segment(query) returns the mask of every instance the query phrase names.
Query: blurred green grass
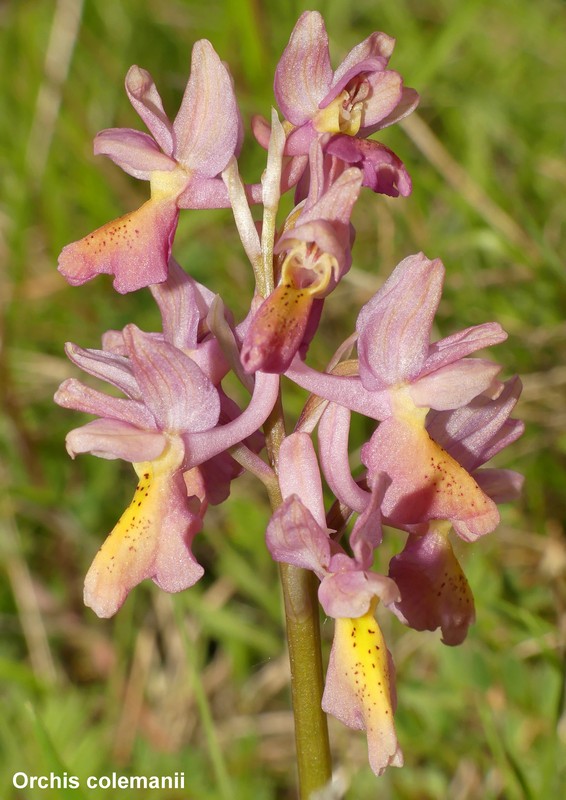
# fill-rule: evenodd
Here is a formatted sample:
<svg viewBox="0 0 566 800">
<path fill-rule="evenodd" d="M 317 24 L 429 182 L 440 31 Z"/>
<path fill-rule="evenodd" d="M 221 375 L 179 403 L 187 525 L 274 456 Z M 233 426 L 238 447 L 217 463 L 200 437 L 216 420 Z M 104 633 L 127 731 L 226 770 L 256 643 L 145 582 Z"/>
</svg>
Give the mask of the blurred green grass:
<svg viewBox="0 0 566 800">
<path fill-rule="evenodd" d="M 150 586 L 137 588 L 115 621 L 101 622 L 82 606 L 82 581 L 91 558 L 135 488 L 129 467 L 86 457 L 70 463 L 63 448 L 64 435 L 80 418 L 53 406 L 52 395 L 61 380 L 73 373 L 61 350 L 64 340 L 95 347 L 102 332 L 134 320 L 143 328 L 156 329 L 158 318 L 146 292 L 119 298 L 104 277 L 78 290 L 67 287 L 54 268 L 60 247 L 145 200 L 147 187 L 92 153 L 92 138 L 101 127 L 140 125 L 123 92 L 123 76 L 133 62 L 151 70 L 169 111 L 176 109 L 188 74 L 192 42 L 207 37 L 231 67 L 247 129 L 252 113 L 269 114 L 273 70 L 298 15 L 306 8 L 319 8 L 327 20 L 334 62 L 372 30 L 384 30 L 398 39 L 392 63 L 423 96 L 418 115 L 380 137 L 404 159 L 414 180 L 412 198 L 396 201 L 364 196 L 355 212 L 357 239 L 352 272 L 326 304 L 324 325 L 311 357 L 321 364 L 351 329 L 357 310 L 402 257 L 419 250 L 444 260 L 448 275 L 438 323 L 441 333 L 496 318 L 511 334 L 495 355 L 508 372 L 521 374 L 526 388 L 518 413 L 527 423 L 526 435 L 499 461 L 527 475 L 523 502 L 505 509 L 499 532 L 460 552 L 476 596 L 478 620 L 464 646 L 453 650 L 382 617 L 398 673 L 398 727 L 407 765 L 377 781 L 366 766 L 365 737 L 332 724 L 332 746 L 353 800 L 378 797 L 408 800 L 487 798 L 558 798 L 566 792 L 564 682 L 565 665 L 566 375 L 566 284 L 563 260 L 566 204 L 564 4 L 558 0 L 469 0 L 276 2 L 117 0 L 28 0 L 0 5 L 0 388 L 1 572 L 0 595 L 0 797 L 61 798 L 61 792 L 13 789 L 12 773 L 108 774 L 115 770 L 148 775 L 186 771 L 188 792 L 146 792 L 147 798 L 290 798 L 294 796 L 292 721 L 288 708 L 286 655 L 275 569 L 261 544 L 268 513 L 261 490 L 244 477 L 235 485 L 230 503 L 210 511 L 196 551 L 208 574 L 194 589 L 171 599 Z M 174 251 L 185 268 L 224 297 L 241 319 L 252 288 L 251 277 L 227 211 L 183 214 Z M 249 181 L 262 170 L 262 154 L 248 138 L 241 169 Z M 300 412 L 300 395 L 289 396 L 291 413 Z"/>
</svg>

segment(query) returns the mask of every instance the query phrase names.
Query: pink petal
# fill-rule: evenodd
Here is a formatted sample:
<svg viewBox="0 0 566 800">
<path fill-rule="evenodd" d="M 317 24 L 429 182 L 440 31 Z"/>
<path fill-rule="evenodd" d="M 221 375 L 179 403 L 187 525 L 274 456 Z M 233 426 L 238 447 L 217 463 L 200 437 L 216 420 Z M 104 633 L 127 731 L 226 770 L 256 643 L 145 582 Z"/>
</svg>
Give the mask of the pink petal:
<svg viewBox="0 0 566 800">
<path fill-rule="evenodd" d="M 359 512 L 363 512 L 369 504 L 371 498 L 369 493 L 360 488 L 352 476 L 349 463 L 349 434 L 351 413 L 349 409 L 334 403 L 330 403 L 322 415 L 319 425 L 318 432 L 320 459 L 326 481 L 334 495 L 353 510 Z"/>
<path fill-rule="evenodd" d="M 410 382 L 419 375 L 428 353 L 430 334 L 434 317 L 439 303 L 444 275 L 444 267 L 438 259 L 431 261 L 420 252 L 403 260 L 376 294 L 360 311 L 356 327 L 359 333 L 358 348 L 360 363 L 360 376 L 365 388 L 375 390 L 401 383 Z"/>
<path fill-rule="evenodd" d="M 190 76 L 179 111 L 173 124 L 175 139 L 174 157 L 190 170 L 194 170 L 204 177 L 213 177 L 219 175 L 236 151 L 240 136 L 241 122 L 229 72 L 208 40 L 200 40 L 193 46 Z"/>
<path fill-rule="evenodd" d="M 382 540 L 381 511 L 381 504 L 386 490 L 389 484 L 389 480 L 384 473 L 378 473 L 377 476 L 371 476 L 370 484 L 371 490 L 366 507 L 357 519 L 350 535 L 350 545 L 356 561 L 363 569 L 370 569 L 373 562 L 375 549 L 379 546 Z M 387 605 L 389 601 L 383 595 L 379 594 Z"/>
<path fill-rule="evenodd" d="M 294 129 L 288 134 L 284 152 L 286 156 L 291 156 L 296 157 L 305 156 L 308 152 L 313 141 L 319 134 L 310 120 L 299 127 Z"/>
<path fill-rule="evenodd" d="M 151 430 L 156 428 L 156 421 L 147 407 L 142 402 L 112 396 L 84 384 L 76 379 L 68 379 L 61 384 L 54 397 L 55 402 L 60 406 L 82 412 L 131 424 L 138 428 Z"/>
<path fill-rule="evenodd" d="M 131 324 L 124 329 L 124 338 L 129 351 L 134 373 L 146 405 L 152 412 L 162 429 L 171 432 L 196 432 L 208 430 L 216 425 L 220 414 L 220 401 L 218 392 L 211 382 L 190 357 L 168 343 L 157 341 Z"/>
<path fill-rule="evenodd" d="M 74 286 L 81 285 L 99 274 L 111 274 L 115 276 L 113 286 L 120 293 L 131 292 L 166 279 L 169 256 L 178 218 L 178 210 L 174 199 L 157 197 L 149 200 L 137 210 L 106 224 L 81 240 L 65 246 L 59 258 L 59 270 L 69 283 Z"/>
<path fill-rule="evenodd" d="M 498 504 L 512 502 L 520 498 L 524 483 L 524 476 L 517 472 L 512 470 L 502 469 L 480 469 L 474 472 L 474 476 L 481 489 Z"/>
<path fill-rule="evenodd" d="M 149 180 L 153 171 L 172 171 L 177 167 L 176 162 L 160 151 L 155 142 L 149 135 L 130 129 L 119 128 L 104 130 L 98 133 L 94 141 L 94 155 L 106 155 L 123 170 L 138 179 Z"/>
<path fill-rule="evenodd" d="M 370 61 L 365 64 L 361 64 L 349 71 L 331 90 L 321 103 L 321 108 L 326 107 L 347 85 L 351 81 L 355 81 L 356 76 L 368 69 L 371 70 L 363 76 L 369 85 L 369 95 L 364 102 L 359 135 L 363 137 L 368 135 L 386 118 L 391 114 L 402 99 L 402 78 L 397 72 L 389 70 L 377 72 L 375 62 Z"/>
<path fill-rule="evenodd" d="M 279 106 L 286 119 L 295 125 L 301 125 L 311 119 L 318 109 L 318 104 L 325 96 L 330 86 L 332 78 L 327 35 L 323 18 L 318 11 L 307 11 L 302 14 L 294 28 L 289 41 L 276 68 L 274 86 L 275 95 Z"/>
<path fill-rule="evenodd" d="M 427 358 L 424 365 L 422 375 L 427 374 L 457 361 L 478 350 L 497 344 L 506 340 L 508 336 L 498 323 L 492 322 L 465 329 L 431 344 Z"/>
<path fill-rule="evenodd" d="M 461 359 L 455 363 L 449 364 L 415 381 L 409 388 L 409 394 L 416 406 L 444 410 L 458 408 L 465 405 L 492 386 L 501 369 L 499 365 L 483 359 Z"/>
<path fill-rule="evenodd" d="M 335 156 L 361 169 L 363 177 L 362 184 L 377 193 L 385 194 L 393 197 L 410 195 L 412 188 L 412 182 L 401 160 L 390 150 L 379 142 L 338 134 L 331 139 L 326 149 L 327 153 Z"/>
<path fill-rule="evenodd" d="M 168 156 L 173 156 L 173 133 L 172 126 L 164 110 L 161 99 L 150 73 L 134 64 L 128 72 L 125 81 L 126 90 L 131 103 L 149 130 L 162 151 Z"/>
<path fill-rule="evenodd" d="M 334 86 L 339 83 L 343 84 L 343 78 L 360 65 L 370 59 L 380 65 L 381 70 L 385 70 L 388 62 L 393 52 L 395 44 L 395 39 L 382 32 L 374 32 L 362 42 L 354 46 L 338 67 L 334 74 L 332 85 Z"/>
<path fill-rule="evenodd" d="M 332 573 L 324 577 L 320 585 L 318 594 L 321 605 L 326 614 L 336 619 L 343 617 L 357 618 L 367 614 L 375 597 L 381 598 L 385 604 L 389 605 L 400 598 L 399 591 L 394 581 L 376 573 L 353 569 Z"/>
<path fill-rule="evenodd" d="M 520 379 L 516 377 L 505 382 L 503 390 L 495 399 L 487 395 L 480 395 L 467 405 L 461 408 L 446 412 L 430 412 L 427 418 L 427 428 L 431 436 L 446 449 L 470 472 L 480 466 L 521 435 L 524 428 L 523 422 L 509 418 L 518 400 L 522 387 Z"/>
<path fill-rule="evenodd" d="M 321 577 L 330 560 L 331 541 L 325 528 L 321 527 L 310 512 L 302 503 L 296 495 L 290 495 L 274 513 L 267 527 L 266 536 L 266 544 L 274 560 L 305 569 L 311 570 Z"/>
<path fill-rule="evenodd" d="M 377 129 L 383 128 L 383 121 L 392 115 L 403 98 L 403 81 L 401 77 L 396 71 L 387 70 L 383 72 L 370 75 L 368 79 L 371 87 L 371 93 L 365 103 L 359 135 L 361 137 L 367 137 Z"/>
<path fill-rule="evenodd" d="M 87 373 L 106 381 L 119 389 L 130 398 L 136 400 L 141 400 L 139 388 L 133 375 L 129 361 L 125 356 L 109 352 L 105 345 L 103 350 L 84 349 L 72 343 L 66 343 L 65 352 L 70 361 Z"/>
<path fill-rule="evenodd" d="M 363 136 L 369 136 L 378 130 L 381 130 L 403 119 L 415 110 L 419 103 L 420 99 L 419 95 L 414 89 L 407 87 L 402 87 L 401 98 L 392 112 L 378 122 L 374 125 L 364 127 L 363 132 Z"/>
<path fill-rule="evenodd" d="M 184 473 L 188 497 L 193 493 L 189 485 L 188 476 L 198 473 L 200 482 L 204 493 L 203 498 L 212 505 L 217 505 L 225 501 L 230 494 L 230 483 L 243 472 L 243 468 L 229 455 L 223 453 Z"/>
<path fill-rule="evenodd" d="M 196 349 L 199 321 L 208 314 L 208 306 L 203 296 L 199 294 L 198 285 L 180 266 L 172 257 L 169 264 L 167 280 L 161 283 L 152 285 L 150 290 L 160 310 L 165 340 L 171 344 L 181 349 Z"/>
<path fill-rule="evenodd" d="M 389 476 L 392 482 L 386 491 L 382 505 L 383 514 L 391 519 L 393 523 L 412 524 L 436 519 L 450 520 L 460 535 L 471 540 L 494 530 L 499 522 L 499 513 L 495 504 L 479 487 L 471 475 L 430 437 L 424 429 L 414 424 L 391 417 L 380 424 L 369 443 L 363 446 L 361 455 L 362 461 L 367 467 L 370 475 L 383 471 Z"/>
<path fill-rule="evenodd" d="M 417 631 L 442 629 L 443 642 L 448 645 L 458 645 L 465 639 L 469 627 L 475 620 L 474 600 L 470 587 L 446 536 L 431 525 L 428 533 L 423 536 L 410 535 L 403 551 L 391 560 L 389 574 L 395 580 L 402 597 L 392 608 L 404 623 Z"/>
<path fill-rule="evenodd" d="M 108 459 L 120 459 L 133 463 L 156 459 L 161 455 L 167 443 L 167 439 L 161 432 L 153 431 L 145 431 L 126 422 L 113 419 L 97 419 L 69 432 L 66 438 L 66 449 L 73 459 L 79 453 L 89 453 L 98 457 Z"/>
<path fill-rule="evenodd" d="M 211 178 L 203 177 L 198 173 L 194 173 L 191 177 L 186 187 L 177 198 L 177 204 L 179 208 L 196 209 L 226 208 L 230 206 L 230 200 L 226 186 L 220 178 Z"/>
<path fill-rule="evenodd" d="M 312 441 L 309 434 L 298 432 L 292 434 L 284 439 L 280 446 L 278 471 L 281 492 L 284 499 L 294 494 L 311 513 L 319 526 L 326 529 L 326 520 L 323 502 L 323 492 L 319 469 Z"/>
<path fill-rule="evenodd" d="M 344 229 L 345 225 L 348 229 L 340 231 L 344 246 L 349 245 L 350 235 L 349 225 L 353 207 L 359 196 L 362 182 L 362 176 L 360 170 L 356 168 L 350 168 L 343 172 L 312 205 L 307 201 L 304 212 L 300 214 L 295 228 L 302 227 L 305 223 L 323 220 L 330 221 L 335 225 L 340 224 Z M 291 229 L 283 235 L 279 241 L 284 238 L 287 234 L 292 237 L 294 229 Z"/>
</svg>

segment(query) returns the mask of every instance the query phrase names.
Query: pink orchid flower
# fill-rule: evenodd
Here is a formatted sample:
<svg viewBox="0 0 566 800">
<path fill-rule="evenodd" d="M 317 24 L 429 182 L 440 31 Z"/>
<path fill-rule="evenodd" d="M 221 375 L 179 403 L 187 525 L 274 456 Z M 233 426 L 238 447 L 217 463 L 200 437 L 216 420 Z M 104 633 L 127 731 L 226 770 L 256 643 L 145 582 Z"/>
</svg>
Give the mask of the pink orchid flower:
<svg viewBox="0 0 566 800">
<path fill-rule="evenodd" d="M 114 287 L 118 292 L 125 293 L 165 280 L 180 208 L 213 208 L 229 206 L 228 195 L 220 175 L 234 154 L 239 152 L 242 139 L 242 125 L 229 72 L 207 40 L 200 40 L 193 46 L 191 73 L 178 114 L 172 124 L 166 116 L 160 96 L 149 73 L 136 66 L 131 67 L 126 77 L 126 91 L 132 104 L 152 135 L 124 128 L 103 130 L 94 140 L 94 153 L 108 156 L 130 175 L 150 182 L 151 198 L 137 210 L 103 226 L 79 241 L 66 246 L 59 257 L 59 270 L 71 285 L 80 285 L 102 272 L 114 275 Z"/>
<path fill-rule="evenodd" d="M 323 18 L 318 11 L 307 11 L 299 18 L 276 70 L 274 86 L 275 96 L 289 128 L 284 154 L 295 157 L 302 166 L 313 139 L 321 139 L 325 151 L 362 170 L 363 184 L 378 192 L 394 196 L 411 194 L 411 181 L 400 159 L 390 150 L 376 140 L 365 141 L 371 134 L 400 120 L 412 112 L 420 100 L 415 90 L 404 87 L 400 74 L 387 68 L 396 41 L 383 33 L 374 33 L 353 48 L 335 71 L 331 67 L 327 34 Z M 269 137 L 269 124 L 259 116 L 253 119 L 254 135 L 265 148 Z"/>
<path fill-rule="evenodd" d="M 462 642 L 475 618 L 473 595 L 467 580 L 455 555 L 449 537 L 452 526 L 451 520 L 434 520 L 425 525 L 408 526 L 409 536 L 403 551 L 391 560 L 389 574 L 396 582 L 401 592 L 401 600 L 392 604 L 391 609 L 404 623 L 417 630 L 434 630 L 441 627 L 444 644 L 455 645 Z M 509 417 L 520 395 L 521 383 L 517 377 L 507 381 L 497 398 L 481 395 L 462 408 L 453 411 L 429 412 L 427 419 L 427 432 L 467 470 L 484 492 L 497 504 L 514 500 L 519 496 L 524 478 L 512 470 L 479 468 L 487 461 L 523 434 L 524 424 Z M 469 531 L 460 522 L 453 526 L 462 539 L 470 539 Z"/>
<path fill-rule="evenodd" d="M 311 179 L 308 197 L 290 215 L 273 249 L 280 262 L 278 284 L 272 294 L 261 303 L 253 315 L 243 341 L 241 360 L 246 371 L 252 373 L 257 369 L 272 372 L 284 372 L 301 346 L 307 345 L 316 330 L 322 308 L 319 301 L 328 296 L 351 266 L 351 249 L 354 233 L 349 220 L 361 187 L 361 172 L 355 168 L 344 169 L 343 164 L 336 169 L 325 157 L 318 143 L 314 141 L 311 151 L 310 165 Z"/>
<path fill-rule="evenodd" d="M 396 700 L 393 663 L 375 616 L 379 598 L 388 606 L 401 597 L 393 581 L 372 571 L 373 553 L 381 538 L 379 505 L 383 494 L 383 482 L 378 480 L 372 493 L 372 500 L 357 520 L 350 538 L 352 558 L 330 537 L 325 518 L 319 469 L 310 437 L 304 433 L 295 433 L 285 439 L 280 449 L 279 474 L 284 503 L 273 515 L 266 533 L 267 545 L 274 559 L 314 571 L 320 580 L 319 599 L 325 612 L 335 618 L 335 631 L 321 707 L 352 729 L 366 730 L 370 766 L 378 776 L 389 766 L 402 766 L 403 758 L 397 739 L 393 717 Z"/>
<path fill-rule="evenodd" d="M 317 373 L 296 360 L 286 374 L 305 389 L 344 407 L 381 421 L 370 441 L 362 448 L 362 461 L 371 475 L 383 470 L 391 479 L 381 510 L 395 524 L 415 524 L 434 519 L 450 519 L 464 537 L 472 539 L 494 529 L 500 520 L 496 504 L 481 488 L 463 465 L 438 444 L 427 430 L 426 419 L 430 409 L 443 410 L 458 409 L 486 391 L 496 395 L 503 385 L 495 380 L 501 367 L 486 360 L 466 357 L 473 351 L 503 341 L 507 336 L 497 323 L 489 323 L 470 328 L 431 344 L 430 337 L 434 317 L 440 298 L 445 268 L 439 260 L 431 261 L 420 253 L 401 262 L 380 290 L 362 309 L 358 318 L 358 375 L 341 376 Z M 352 508 L 361 511 L 364 504 L 350 474 L 346 454 L 349 413 L 334 409 L 334 423 L 326 425 L 321 441 L 321 462 L 332 488 L 340 496 L 348 495 Z"/>
<path fill-rule="evenodd" d="M 67 437 L 67 449 L 71 456 L 86 452 L 108 459 L 119 458 L 132 463 L 139 479 L 133 500 L 96 556 L 85 581 L 85 602 L 101 617 L 111 617 L 122 604 L 130 590 L 143 579 L 150 578 L 166 591 L 177 592 L 194 584 L 204 572 L 191 552 L 192 540 L 200 528 L 206 507 L 206 493 L 193 470 L 254 433 L 270 413 L 277 395 L 277 377 L 257 373 L 254 394 L 246 410 L 225 424 L 219 424 L 222 402 L 219 391 L 191 357 L 172 345 L 129 324 L 121 334 L 127 355 L 67 346 L 67 353 L 71 360 L 93 375 L 101 378 L 122 391 L 124 398 L 107 395 L 74 379 L 64 381 L 54 398 L 59 405 L 95 415 L 100 418 L 71 431 Z"/>
</svg>

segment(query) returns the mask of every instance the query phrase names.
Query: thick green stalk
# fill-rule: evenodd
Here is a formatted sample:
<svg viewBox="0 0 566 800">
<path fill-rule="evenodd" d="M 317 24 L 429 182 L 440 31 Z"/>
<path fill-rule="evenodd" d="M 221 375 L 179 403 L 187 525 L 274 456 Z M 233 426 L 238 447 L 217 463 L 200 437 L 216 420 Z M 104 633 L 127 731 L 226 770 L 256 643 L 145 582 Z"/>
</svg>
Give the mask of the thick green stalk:
<svg viewBox="0 0 566 800">
<path fill-rule="evenodd" d="M 323 678 L 318 603 L 315 576 L 308 571 L 280 563 L 280 575 L 284 601 L 291 674 L 291 684 L 299 783 L 299 800 L 310 800 L 312 793 L 330 783 L 332 771 L 326 715 L 322 711 Z M 276 113 L 272 112 L 272 133 L 269 146 L 267 168 L 262 179 L 264 211 L 261 242 L 262 269 L 253 268 L 256 274 L 256 292 L 265 298 L 273 292 L 275 283 L 273 256 L 277 208 L 279 204 L 282 162 L 285 134 Z M 276 475 L 278 475 L 279 449 L 286 434 L 280 391 L 274 408 L 264 425 L 265 440 L 270 463 Z M 266 483 L 273 512 L 282 504 L 282 498 L 278 481 L 268 481 Z"/>
<path fill-rule="evenodd" d="M 285 564 L 280 564 L 280 575 L 283 590 L 291 671 L 291 684 L 299 781 L 299 795 L 302 800 L 308 800 L 314 791 L 330 783 L 332 769 L 326 716 L 321 707 L 323 680 L 318 604 L 316 580 L 311 572 Z"/>
<path fill-rule="evenodd" d="M 299 783 L 299 795 L 301 800 L 309 800 L 313 792 L 330 783 L 332 769 L 326 716 L 321 707 L 324 683 L 322 666 L 318 600 L 316 578 L 311 572 L 285 564 L 280 564 L 280 576 L 283 593 L 291 674 L 291 686 Z M 279 447 L 285 435 L 280 397 L 265 426 L 266 443 L 271 463 L 277 469 Z M 280 492 L 271 491 L 270 498 L 273 511 L 282 503 Z"/>
</svg>

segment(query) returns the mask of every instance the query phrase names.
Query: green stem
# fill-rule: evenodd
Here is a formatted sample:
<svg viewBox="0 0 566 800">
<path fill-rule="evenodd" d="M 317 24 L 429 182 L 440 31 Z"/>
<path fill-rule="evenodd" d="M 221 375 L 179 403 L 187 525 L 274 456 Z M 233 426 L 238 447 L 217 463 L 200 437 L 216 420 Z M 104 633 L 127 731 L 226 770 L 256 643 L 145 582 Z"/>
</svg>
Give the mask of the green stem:
<svg viewBox="0 0 566 800">
<path fill-rule="evenodd" d="M 300 800 L 309 800 L 313 792 L 330 783 L 332 770 L 326 717 L 321 707 L 324 684 L 322 666 L 318 600 L 315 576 L 309 571 L 285 564 L 280 564 L 280 576 L 284 601 L 291 672 L 291 690 L 293 707 L 299 783 Z M 261 270 L 254 265 L 256 277 L 256 292 L 265 298 L 273 291 L 275 282 L 273 259 L 276 219 L 280 196 L 280 185 L 285 133 L 275 112 L 273 112 L 267 169 L 262 180 L 264 209 L 261 244 L 262 261 Z M 277 401 L 264 426 L 267 453 L 274 473 L 278 475 L 279 450 L 286 433 L 280 390 Z M 283 503 L 278 480 L 266 482 L 272 509 L 276 510 Z M 252 256 L 256 254 L 255 246 L 247 248 Z"/>
<path fill-rule="evenodd" d="M 286 619 L 287 638 L 291 671 L 291 686 L 299 783 L 299 797 L 303 800 L 308 800 L 314 791 L 330 783 L 332 769 L 326 716 L 321 707 L 324 684 L 322 665 L 319 614 L 316 577 L 309 571 L 285 564 L 280 564 L 280 574 Z M 265 426 L 266 445 L 271 464 L 277 469 L 279 447 L 285 435 L 281 395 Z M 274 511 L 282 502 L 279 486 L 276 493 L 270 492 L 270 500 Z"/>
<path fill-rule="evenodd" d="M 322 711 L 321 704 L 323 688 L 323 679 L 317 589 L 315 576 L 311 572 L 285 564 L 280 564 L 280 576 L 283 590 L 291 671 L 291 684 L 299 781 L 299 795 L 302 800 L 308 800 L 314 791 L 330 783 L 332 770 L 326 714 Z"/>
</svg>

